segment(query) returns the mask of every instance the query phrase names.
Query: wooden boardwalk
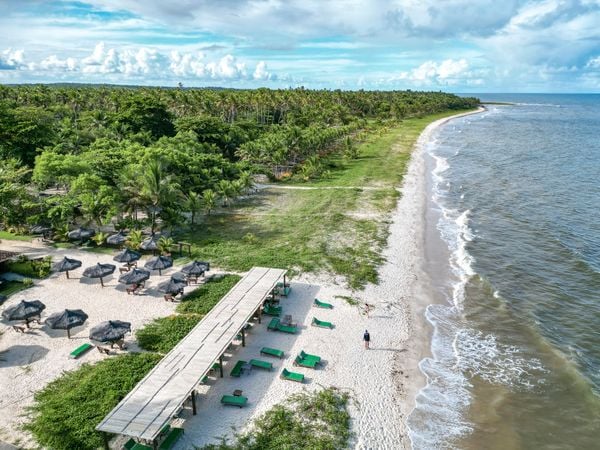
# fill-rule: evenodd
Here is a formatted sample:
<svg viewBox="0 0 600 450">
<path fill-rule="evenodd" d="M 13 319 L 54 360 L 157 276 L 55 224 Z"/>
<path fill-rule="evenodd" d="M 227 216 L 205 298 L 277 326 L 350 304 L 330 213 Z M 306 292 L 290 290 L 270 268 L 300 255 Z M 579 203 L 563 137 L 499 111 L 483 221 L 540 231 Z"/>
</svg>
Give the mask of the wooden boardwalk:
<svg viewBox="0 0 600 450">
<path fill-rule="evenodd" d="M 154 368 L 103 420 L 96 428 L 97 430 L 152 441 L 158 436 L 161 430 L 177 413 L 185 401 L 249 320 L 255 314 L 271 291 L 284 276 L 286 271 L 281 269 L 253 267 L 219 302 Z"/>
</svg>

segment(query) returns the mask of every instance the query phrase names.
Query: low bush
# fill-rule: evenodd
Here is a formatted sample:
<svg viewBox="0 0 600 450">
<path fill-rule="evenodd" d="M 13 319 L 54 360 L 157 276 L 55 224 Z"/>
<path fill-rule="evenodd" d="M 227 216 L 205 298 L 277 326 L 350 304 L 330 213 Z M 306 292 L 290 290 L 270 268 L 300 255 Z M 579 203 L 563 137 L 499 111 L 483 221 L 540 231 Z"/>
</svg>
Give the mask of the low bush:
<svg viewBox="0 0 600 450">
<path fill-rule="evenodd" d="M 7 270 L 30 278 L 46 278 L 50 274 L 51 268 L 51 258 L 46 257 L 46 258 L 39 260 L 29 260 L 26 258 L 21 258 L 17 261 L 7 263 Z"/>
<path fill-rule="evenodd" d="M 224 437 L 220 444 L 204 446 L 203 450 L 253 450 L 308 449 L 333 450 L 347 448 L 351 437 L 350 424 L 350 416 L 347 409 L 349 396 L 333 388 L 329 388 L 317 392 L 296 394 L 283 403 L 275 406 L 254 421 L 246 432 L 235 435 L 234 443 L 229 443 Z"/>
<path fill-rule="evenodd" d="M 203 316 L 195 314 L 189 314 L 187 315 L 174 315 L 167 317 L 156 319 L 136 332 L 136 338 L 140 347 L 145 350 L 166 353 L 170 351 L 181 339 L 187 335 Z"/>
<path fill-rule="evenodd" d="M 148 353 L 142 354 L 128 354 L 111 357 L 92 365 L 84 364 L 78 369 L 64 374 L 34 395 L 35 404 L 29 409 L 31 420 L 24 428 L 30 431 L 42 447 L 53 449 L 69 449 L 90 450 L 100 448 L 103 442 L 101 434 L 96 431 L 95 427 L 118 403 L 157 363 L 161 359 L 160 355 Z"/>
<path fill-rule="evenodd" d="M 208 282 L 184 297 L 181 302 L 177 307 L 177 312 L 182 313 L 207 314 L 214 306 L 241 278 L 239 275 L 226 275 L 222 278 Z"/>
</svg>

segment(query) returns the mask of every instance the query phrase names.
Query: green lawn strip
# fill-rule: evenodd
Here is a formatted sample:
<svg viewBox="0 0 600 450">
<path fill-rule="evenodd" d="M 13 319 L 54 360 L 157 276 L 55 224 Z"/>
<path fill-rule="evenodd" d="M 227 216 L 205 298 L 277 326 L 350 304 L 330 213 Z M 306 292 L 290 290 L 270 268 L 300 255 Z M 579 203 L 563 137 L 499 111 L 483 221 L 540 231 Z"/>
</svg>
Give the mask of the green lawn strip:
<svg viewBox="0 0 600 450">
<path fill-rule="evenodd" d="M 206 315 L 241 278 L 239 275 L 227 275 L 220 279 L 206 283 L 190 293 L 183 298 L 181 303 L 177 305 L 176 311 L 183 314 L 199 314 Z"/>
<path fill-rule="evenodd" d="M 349 399 L 348 395 L 333 388 L 328 388 L 310 393 L 302 393 L 291 396 L 287 401 L 276 405 L 253 421 L 246 432 L 236 434 L 232 442 L 228 442 L 226 438 L 222 438 L 221 443 L 203 447 L 203 450 L 272 450 L 305 448 L 309 449 L 332 450 L 347 448 L 352 434 L 350 430 L 351 422 L 347 408 Z"/>
<path fill-rule="evenodd" d="M 0 285 L 0 294 L 7 296 L 7 297 L 16 293 L 24 290 L 32 286 L 27 284 L 19 281 L 6 281 Z"/>
<path fill-rule="evenodd" d="M 79 369 L 65 373 L 34 395 L 35 403 L 29 408 L 30 422 L 23 427 L 30 431 L 41 446 L 53 449 L 72 449 L 89 450 L 101 448 L 103 444 L 102 436 L 94 428 L 118 403 L 157 363 L 163 356 L 151 353 L 120 355 L 105 359 L 94 364 L 84 364 Z"/>
<path fill-rule="evenodd" d="M 0 231 L 0 239 L 10 240 L 23 241 L 31 241 L 33 238 L 33 236 L 21 235 L 16 234 L 5 231 Z"/>
</svg>

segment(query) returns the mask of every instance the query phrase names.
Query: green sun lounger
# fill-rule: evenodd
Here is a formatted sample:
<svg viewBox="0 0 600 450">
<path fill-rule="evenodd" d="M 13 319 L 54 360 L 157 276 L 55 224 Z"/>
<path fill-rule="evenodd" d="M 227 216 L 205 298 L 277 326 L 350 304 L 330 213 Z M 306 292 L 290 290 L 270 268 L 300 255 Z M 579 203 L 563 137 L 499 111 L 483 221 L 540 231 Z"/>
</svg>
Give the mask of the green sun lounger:
<svg viewBox="0 0 600 450">
<path fill-rule="evenodd" d="M 288 380 L 302 383 L 304 379 L 304 375 L 303 374 L 289 371 L 287 369 L 283 369 L 282 374 L 281 372 L 280 378 Z"/>
<path fill-rule="evenodd" d="M 325 302 L 320 301 L 319 299 L 315 298 L 314 302 L 314 306 L 327 309 L 333 309 L 333 305 Z"/>
<path fill-rule="evenodd" d="M 317 363 L 320 363 L 321 361 L 321 357 L 319 356 L 306 353 L 302 350 L 299 355 L 302 359 L 308 359 L 317 361 Z"/>
<path fill-rule="evenodd" d="M 278 306 L 266 305 L 263 309 L 263 314 L 271 316 L 278 316 L 280 315 L 282 311 L 282 307 Z"/>
<path fill-rule="evenodd" d="M 125 450 L 130 450 L 136 445 L 136 441 L 132 438 L 131 438 L 123 445 L 122 449 Z"/>
<path fill-rule="evenodd" d="M 250 365 L 254 367 L 261 368 L 261 369 L 272 370 L 273 366 L 271 362 L 264 361 L 256 359 L 251 359 L 250 361 Z"/>
<path fill-rule="evenodd" d="M 304 359 L 299 356 L 298 355 L 295 359 L 293 364 L 296 366 L 300 366 L 315 369 L 318 363 L 316 360 L 308 359 Z"/>
<path fill-rule="evenodd" d="M 283 282 L 278 282 L 276 286 L 275 291 L 276 294 L 284 296 L 288 296 L 291 290 L 291 286 L 287 283 L 285 286 Z"/>
<path fill-rule="evenodd" d="M 268 330 L 273 330 L 294 334 L 298 331 L 296 326 L 288 326 L 281 324 L 279 319 L 277 318 L 273 318 L 268 325 Z"/>
<path fill-rule="evenodd" d="M 93 348 L 94 347 L 93 345 L 89 343 L 85 343 L 78 347 L 70 353 L 70 358 L 75 359 L 79 358 L 82 355 Z"/>
<path fill-rule="evenodd" d="M 240 377 L 242 370 L 243 366 L 248 362 L 241 360 L 239 360 L 235 365 L 231 371 L 230 374 L 232 377 Z"/>
<path fill-rule="evenodd" d="M 183 428 L 171 427 L 166 437 L 160 445 L 158 450 L 168 450 L 172 448 L 184 432 Z"/>
<path fill-rule="evenodd" d="M 314 326 L 331 329 L 333 328 L 333 324 L 331 322 L 321 321 L 318 319 L 314 317 L 313 316 L 312 325 Z"/>
<path fill-rule="evenodd" d="M 272 356 L 280 358 L 283 358 L 284 354 L 285 353 L 281 350 L 267 347 L 263 347 L 260 351 L 261 354 Z"/>
<path fill-rule="evenodd" d="M 221 403 L 225 405 L 237 406 L 241 408 L 247 404 L 248 400 L 248 398 L 244 396 L 223 395 L 221 399 Z"/>
<path fill-rule="evenodd" d="M 144 445 L 140 443 L 135 443 L 135 445 L 129 450 L 152 450 L 152 447 Z"/>
</svg>

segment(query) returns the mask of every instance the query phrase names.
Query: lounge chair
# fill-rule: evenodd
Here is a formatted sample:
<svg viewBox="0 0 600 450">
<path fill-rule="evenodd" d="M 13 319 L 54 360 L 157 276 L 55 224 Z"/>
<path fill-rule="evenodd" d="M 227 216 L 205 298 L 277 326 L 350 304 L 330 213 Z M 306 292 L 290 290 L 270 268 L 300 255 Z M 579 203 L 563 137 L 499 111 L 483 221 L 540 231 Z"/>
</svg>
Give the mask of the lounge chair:
<svg viewBox="0 0 600 450">
<path fill-rule="evenodd" d="M 268 329 L 272 331 L 277 330 L 279 323 L 280 322 L 278 318 L 272 318 L 267 327 Z"/>
<path fill-rule="evenodd" d="M 168 450 L 172 448 L 184 432 L 183 428 L 174 427 L 170 427 L 170 429 L 166 437 L 159 446 L 159 450 Z"/>
<path fill-rule="evenodd" d="M 272 316 L 276 316 L 278 317 L 281 313 L 282 309 L 280 306 L 266 305 L 265 305 L 263 309 L 263 314 Z"/>
<path fill-rule="evenodd" d="M 229 374 L 233 377 L 240 377 L 241 373 L 242 373 L 243 367 L 248 362 L 241 360 L 239 360 L 235 365 Z"/>
<path fill-rule="evenodd" d="M 268 370 L 272 370 L 273 366 L 271 362 L 264 361 L 256 359 L 251 359 L 249 363 L 250 363 L 251 366 L 259 368 Z"/>
<path fill-rule="evenodd" d="M 283 358 L 284 354 L 285 353 L 281 350 L 267 347 L 263 347 L 260 351 L 261 354 L 272 356 L 280 358 Z"/>
<path fill-rule="evenodd" d="M 302 350 L 299 355 L 302 359 L 309 359 L 317 361 L 319 364 L 321 361 L 321 357 L 319 356 L 306 353 Z"/>
<path fill-rule="evenodd" d="M 153 450 L 152 447 L 139 443 L 135 443 L 135 445 L 130 449 L 133 450 Z"/>
<path fill-rule="evenodd" d="M 333 324 L 331 322 L 321 321 L 315 317 L 314 316 L 311 324 L 314 326 L 331 329 L 333 328 Z"/>
<path fill-rule="evenodd" d="M 319 299 L 315 298 L 314 302 L 314 306 L 321 308 L 329 309 L 333 309 L 333 305 L 325 302 L 320 301 Z"/>
<path fill-rule="evenodd" d="M 174 302 L 175 300 L 174 296 L 171 294 L 169 293 L 164 295 L 164 300 L 167 301 Z"/>
<path fill-rule="evenodd" d="M 274 330 L 292 334 L 295 334 L 297 331 L 297 327 L 292 325 L 293 326 L 287 325 L 283 325 L 278 318 L 273 318 L 270 322 L 268 326 L 268 330 Z"/>
<path fill-rule="evenodd" d="M 304 375 L 303 374 L 289 371 L 287 369 L 283 369 L 282 374 L 281 372 L 280 378 L 292 381 L 303 383 L 304 379 Z"/>
<path fill-rule="evenodd" d="M 131 438 L 123 445 L 122 450 L 130 450 L 136 445 L 136 441 L 132 438 Z"/>
<path fill-rule="evenodd" d="M 296 366 L 300 366 L 315 369 L 318 363 L 317 361 L 309 359 L 304 359 L 299 356 L 298 355 L 295 359 L 293 364 Z"/>
<path fill-rule="evenodd" d="M 287 326 L 295 327 L 297 325 L 292 319 L 292 315 L 285 315 L 281 321 L 281 324 Z"/>
<path fill-rule="evenodd" d="M 120 267 L 119 269 L 119 273 L 122 274 L 130 271 L 130 270 L 129 266 L 124 266 L 126 267 Z"/>
<path fill-rule="evenodd" d="M 284 296 L 288 296 L 291 290 L 291 288 L 289 284 L 288 283 L 284 284 L 283 282 L 278 282 L 275 289 L 276 294 Z"/>
<path fill-rule="evenodd" d="M 82 355 L 94 347 L 93 345 L 89 343 L 85 343 L 78 347 L 70 353 L 70 358 L 75 359 L 79 358 Z"/>
<path fill-rule="evenodd" d="M 133 284 L 130 288 L 129 286 L 126 290 L 128 295 L 129 294 L 137 295 L 141 290 L 144 286 L 144 284 Z"/>
<path fill-rule="evenodd" d="M 224 395 L 223 395 L 221 399 L 221 403 L 225 405 L 237 406 L 241 408 L 247 404 L 248 400 L 248 398 L 244 396 Z"/>
<path fill-rule="evenodd" d="M 20 325 L 12 325 L 12 329 L 13 327 L 14 331 L 19 332 L 24 334 L 26 332 L 27 328 L 27 327 Z"/>
</svg>

